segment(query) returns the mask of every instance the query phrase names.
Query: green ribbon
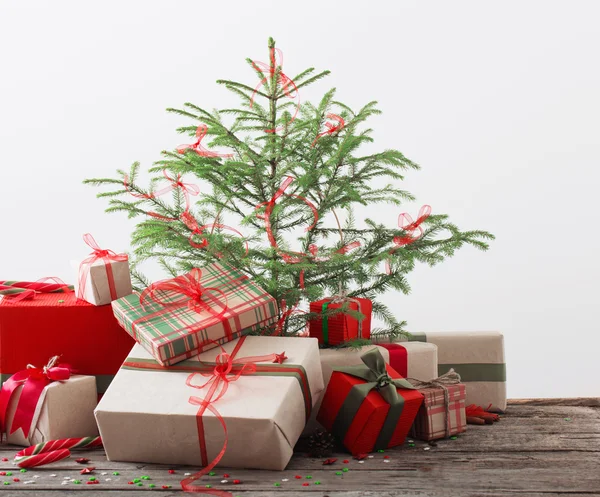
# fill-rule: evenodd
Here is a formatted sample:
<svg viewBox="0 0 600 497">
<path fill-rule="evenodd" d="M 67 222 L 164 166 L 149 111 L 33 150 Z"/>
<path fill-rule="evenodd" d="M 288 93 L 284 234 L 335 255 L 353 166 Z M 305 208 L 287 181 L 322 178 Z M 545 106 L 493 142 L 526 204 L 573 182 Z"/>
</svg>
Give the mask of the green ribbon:
<svg viewBox="0 0 600 497">
<path fill-rule="evenodd" d="M 375 347 L 360 357 L 364 365 L 336 367 L 332 371 L 339 371 L 362 379 L 367 382 L 352 387 L 341 408 L 332 426 L 332 433 L 341 440 L 343 440 L 364 400 L 373 389 L 377 390 L 390 407 L 382 428 L 375 443 L 374 450 L 386 449 L 391 440 L 404 406 L 404 400 L 402 396 L 398 395 L 397 388 L 410 389 L 416 389 L 406 380 L 401 378 L 395 379 L 391 378 L 387 372 L 385 362 L 379 350 Z"/>
<path fill-rule="evenodd" d="M 329 329 L 328 328 L 328 318 L 324 318 L 326 319 L 322 319 L 322 331 L 324 344 L 328 344 L 329 343 L 328 334 Z M 329 302 L 327 302 L 323 304 L 322 309 L 322 313 L 324 313 L 328 310 Z"/>
</svg>

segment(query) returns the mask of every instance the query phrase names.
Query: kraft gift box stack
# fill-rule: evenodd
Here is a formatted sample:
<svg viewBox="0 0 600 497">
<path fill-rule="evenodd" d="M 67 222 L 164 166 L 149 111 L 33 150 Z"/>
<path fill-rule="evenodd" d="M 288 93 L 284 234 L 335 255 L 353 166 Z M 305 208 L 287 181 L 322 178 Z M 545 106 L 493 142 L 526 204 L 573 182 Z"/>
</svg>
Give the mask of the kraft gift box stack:
<svg viewBox="0 0 600 497">
<path fill-rule="evenodd" d="M 500 333 L 415 333 L 409 341 L 389 343 L 370 336 L 371 301 L 340 296 L 311 303 L 311 309 L 318 317 L 309 321 L 310 337 L 256 336 L 257 331 L 276 328 L 280 314 L 276 300 L 243 273 L 218 262 L 154 284 L 139 294 L 132 291 L 127 255 L 101 249 L 89 235 L 85 237 L 93 252 L 79 265 L 76 288 L 59 283 L 0 281 L 0 371 L 4 383 L 0 395 L 0 423 L 9 443 L 25 446 L 60 438 L 101 435 L 108 459 L 121 461 L 284 470 L 301 435 L 319 428 L 329 430 L 347 451 L 356 454 L 402 445 L 407 435 L 425 440 L 448 437 L 466 431 L 465 408 L 469 403 L 504 411 L 506 405 L 503 339 Z M 372 340 L 372 346 L 343 347 L 355 339 Z M 334 311 L 344 307 L 360 312 L 364 320 Z"/>
</svg>

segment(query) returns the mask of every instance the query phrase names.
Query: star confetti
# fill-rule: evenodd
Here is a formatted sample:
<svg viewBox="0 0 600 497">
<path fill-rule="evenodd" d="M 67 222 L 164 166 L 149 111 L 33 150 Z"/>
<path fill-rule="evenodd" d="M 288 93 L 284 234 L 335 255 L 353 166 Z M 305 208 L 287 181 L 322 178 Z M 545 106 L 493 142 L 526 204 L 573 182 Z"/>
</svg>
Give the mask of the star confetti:
<svg viewBox="0 0 600 497">
<path fill-rule="evenodd" d="M 89 459 L 87 458 L 78 458 L 74 461 L 80 464 L 87 464 L 89 461 Z"/>
<path fill-rule="evenodd" d="M 330 465 L 334 464 L 337 460 L 337 458 L 329 458 L 322 462 L 323 465 Z"/>
<path fill-rule="evenodd" d="M 274 363 L 282 364 L 287 358 L 289 357 L 285 356 L 285 352 L 280 353 L 282 354 L 275 354 L 275 358 L 273 362 Z"/>
<path fill-rule="evenodd" d="M 86 474 L 90 474 L 97 468 L 93 467 L 86 467 L 80 471 L 80 474 L 84 475 Z"/>
</svg>

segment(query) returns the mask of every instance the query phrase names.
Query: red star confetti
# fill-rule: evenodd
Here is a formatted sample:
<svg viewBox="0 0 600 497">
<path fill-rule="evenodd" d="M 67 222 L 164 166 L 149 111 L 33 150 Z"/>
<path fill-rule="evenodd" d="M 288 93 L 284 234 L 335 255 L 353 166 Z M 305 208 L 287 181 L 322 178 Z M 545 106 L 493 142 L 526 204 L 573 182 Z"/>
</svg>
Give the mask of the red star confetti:
<svg viewBox="0 0 600 497">
<path fill-rule="evenodd" d="M 326 465 L 330 465 L 334 464 L 337 460 L 337 458 L 331 458 L 327 459 L 321 464 Z"/>
<path fill-rule="evenodd" d="M 80 474 L 84 475 L 86 474 L 90 474 L 97 468 L 93 467 L 86 467 L 80 471 Z"/>
<path fill-rule="evenodd" d="M 233 484 L 239 484 L 242 482 L 238 479 L 234 479 L 236 480 L 233 480 Z"/>
<path fill-rule="evenodd" d="M 357 460 L 363 460 L 367 458 L 368 456 L 368 454 L 357 454 L 352 457 Z"/>
<path fill-rule="evenodd" d="M 0 460 L 2 460 L 2 462 L 7 462 L 8 460 L 8 458 L 4 457 Z"/>
<path fill-rule="evenodd" d="M 302 486 L 309 486 L 309 483 L 303 483 Z"/>
<path fill-rule="evenodd" d="M 171 485 L 162 485 L 163 490 L 164 489 L 168 489 L 171 488 Z"/>
<path fill-rule="evenodd" d="M 168 472 L 170 474 L 174 474 L 177 472 L 173 469 L 169 469 Z"/>
<path fill-rule="evenodd" d="M 21 480 L 18 478 L 13 478 L 14 483 L 15 482 L 19 482 Z"/>
<path fill-rule="evenodd" d="M 79 458 L 74 461 L 80 464 L 87 464 L 89 461 L 89 459 L 87 458 Z"/>
<path fill-rule="evenodd" d="M 229 478 L 230 475 L 228 474 L 223 474 L 223 478 Z"/>
<path fill-rule="evenodd" d="M 384 459 L 389 459 L 389 456 L 386 455 L 385 457 L 384 455 Z"/>
<path fill-rule="evenodd" d="M 296 474 L 295 479 L 302 479 L 302 476 L 298 475 L 297 476 Z"/>
<path fill-rule="evenodd" d="M 282 354 L 275 354 L 276 357 L 275 358 L 273 362 L 274 363 L 282 364 L 287 358 L 289 357 L 285 356 L 285 352 L 280 353 Z"/>
<path fill-rule="evenodd" d="M 346 464 L 350 462 L 349 460 L 343 460 L 343 463 Z"/>
<path fill-rule="evenodd" d="M 4 472 L 3 470 L 1 473 L 0 471 L 0 476 L 5 476 L 6 474 L 5 470 Z"/>
<path fill-rule="evenodd" d="M 129 481 L 127 482 L 129 485 L 133 485 L 135 483 L 133 481 Z"/>
</svg>

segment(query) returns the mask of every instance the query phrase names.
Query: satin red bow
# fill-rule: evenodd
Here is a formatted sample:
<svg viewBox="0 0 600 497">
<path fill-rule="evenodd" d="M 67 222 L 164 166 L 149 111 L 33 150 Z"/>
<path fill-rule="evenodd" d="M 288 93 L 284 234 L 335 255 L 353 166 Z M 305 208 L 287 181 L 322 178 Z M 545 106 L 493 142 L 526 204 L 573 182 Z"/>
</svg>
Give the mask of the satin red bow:
<svg viewBox="0 0 600 497">
<path fill-rule="evenodd" d="M 419 215 L 416 221 L 407 213 L 402 213 L 399 215 L 398 222 L 399 227 L 406 233 L 404 234 L 393 238 L 393 242 L 396 247 L 389 251 L 390 256 L 400 247 L 411 244 L 420 238 L 424 234 L 421 225 L 431 214 L 431 205 L 423 205 L 419 211 Z M 386 265 L 386 273 L 391 275 L 391 268 L 389 260 L 388 258 L 385 263 Z"/>
<path fill-rule="evenodd" d="M 198 492 L 226 496 L 232 495 L 223 491 L 207 491 L 201 487 L 196 487 L 191 484 L 212 470 L 219 462 L 226 452 L 228 441 L 227 427 L 225 421 L 220 413 L 213 405 L 226 394 L 230 383 L 237 380 L 242 376 L 254 374 L 257 369 L 256 363 L 263 362 L 274 362 L 280 358 L 283 363 L 284 354 L 273 354 L 240 358 L 235 358 L 244 340 L 243 336 L 230 355 L 221 346 L 221 353 L 216 357 L 214 370 L 209 373 L 191 373 L 186 380 L 186 385 L 198 389 L 208 388 L 208 392 L 204 398 L 193 396 L 189 397 L 189 403 L 200 407 L 196 414 L 200 444 L 201 457 L 204 465 L 208 460 L 206 445 L 204 438 L 204 429 L 202 419 L 203 415 L 207 409 L 217 418 L 223 429 L 225 436 L 222 448 L 212 461 L 206 465 L 201 471 L 187 478 L 181 482 L 183 490 L 189 492 Z M 197 385 L 193 383 L 194 378 L 199 375 L 208 378 L 204 383 Z"/>
<path fill-rule="evenodd" d="M 330 135 L 343 129 L 345 125 L 345 122 L 343 118 L 336 114 L 331 113 L 327 114 L 327 118 L 337 121 L 337 125 L 330 122 L 326 122 L 325 125 L 328 129 L 318 134 L 310 147 L 314 147 L 317 141 L 323 136 L 330 134 Z"/>
<path fill-rule="evenodd" d="M 81 263 L 79 269 L 79 279 L 78 298 L 83 299 L 87 279 L 92 265 L 99 259 L 103 260 L 108 282 L 111 299 L 115 300 L 117 296 L 111 262 L 120 262 L 128 260 L 128 255 L 124 253 L 118 254 L 109 249 L 101 249 L 91 234 L 87 233 L 83 237 L 84 242 L 94 251 L 85 259 Z"/>
<path fill-rule="evenodd" d="M 195 137 L 196 135 L 196 140 L 193 144 L 189 144 L 179 145 L 176 149 L 177 153 L 184 154 L 188 150 L 195 151 L 199 156 L 215 158 L 217 157 L 230 158 L 235 154 L 225 154 L 211 151 L 202 146 L 201 142 L 207 134 L 208 128 L 207 124 L 202 124 L 197 127 Z"/>
<path fill-rule="evenodd" d="M 270 65 L 259 61 L 252 61 L 252 66 L 260 76 L 268 73 L 269 76 L 263 76 L 253 93 L 250 100 L 250 108 L 253 107 L 254 98 L 260 87 L 266 84 L 269 78 L 273 79 L 279 66 L 279 74 L 277 81 L 285 95 L 292 100 L 297 99 L 295 111 L 289 123 L 293 122 L 297 116 L 299 111 L 300 105 L 299 91 L 294 81 L 284 74 L 281 69 L 283 65 L 283 54 L 280 49 L 270 48 Z M 275 127 L 277 128 L 266 129 L 265 133 L 275 133 L 283 129 L 283 127 Z M 276 51 L 279 56 L 279 65 L 276 62 Z"/>
<path fill-rule="evenodd" d="M 38 401 L 45 387 L 54 381 L 64 381 L 69 379 L 73 371 L 69 365 L 63 364 L 56 364 L 59 356 L 54 356 L 42 369 L 29 365 L 23 370 L 12 375 L 2 386 L 0 393 L 0 422 L 1 428 L 0 435 L 9 429 L 6 425 L 6 418 L 12 395 L 19 386 L 23 385 L 11 426 L 8 434 L 12 434 L 20 428 L 23 430 L 24 436 L 28 437 Z"/>
</svg>

